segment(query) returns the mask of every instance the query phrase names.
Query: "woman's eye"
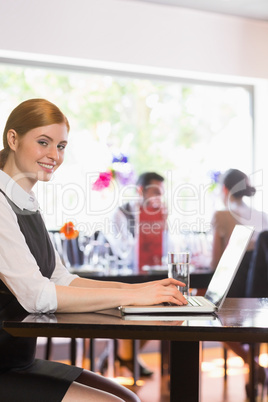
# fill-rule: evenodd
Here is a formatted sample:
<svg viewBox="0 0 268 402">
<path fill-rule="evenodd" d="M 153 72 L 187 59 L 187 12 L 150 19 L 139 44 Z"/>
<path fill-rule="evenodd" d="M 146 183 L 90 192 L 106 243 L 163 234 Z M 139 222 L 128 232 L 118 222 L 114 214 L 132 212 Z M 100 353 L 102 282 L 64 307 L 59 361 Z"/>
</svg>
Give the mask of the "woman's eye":
<svg viewBox="0 0 268 402">
<path fill-rule="evenodd" d="M 37 142 L 39 143 L 39 144 L 43 146 L 47 146 L 48 145 L 46 141 L 41 140 Z"/>
<path fill-rule="evenodd" d="M 66 145 L 64 145 L 60 144 L 59 146 L 58 144 L 58 149 L 63 150 L 65 149 Z"/>
</svg>

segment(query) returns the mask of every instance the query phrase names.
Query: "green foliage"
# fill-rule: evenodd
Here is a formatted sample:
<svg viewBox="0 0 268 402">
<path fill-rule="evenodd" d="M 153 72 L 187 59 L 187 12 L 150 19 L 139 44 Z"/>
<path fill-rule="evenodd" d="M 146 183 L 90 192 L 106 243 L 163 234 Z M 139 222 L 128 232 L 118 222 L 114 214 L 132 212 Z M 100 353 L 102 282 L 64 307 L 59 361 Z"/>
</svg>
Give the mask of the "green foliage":
<svg viewBox="0 0 268 402">
<path fill-rule="evenodd" d="M 215 134 L 211 126 L 209 113 L 204 109 L 204 98 L 207 87 L 188 85 L 179 83 L 125 78 L 125 77 L 101 75 L 84 73 L 17 66 L 1 65 L 0 70 L 1 101 L 14 104 L 31 97 L 44 97 L 57 104 L 64 112 L 70 121 L 72 132 L 87 132 L 87 135 L 97 141 L 105 140 L 108 146 L 120 149 L 127 153 L 137 173 L 147 170 L 156 170 L 162 172 L 168 169 L 178 169 L 178 152 L 182 150 L 193 149 L 205 141 L 210 142 Z M 235 114 L 234 110 L 224 103 L 220 104 L 218 114 L 219 126 L 224 126 Z M 108 123 L 110 128 L 107 138 L 99 138 L 99 126 L 104 123 Z M 204 158 L 200 154 L 200 164 Z M 216 95 L 212 91 L 211 98 Z"/>
</svg>

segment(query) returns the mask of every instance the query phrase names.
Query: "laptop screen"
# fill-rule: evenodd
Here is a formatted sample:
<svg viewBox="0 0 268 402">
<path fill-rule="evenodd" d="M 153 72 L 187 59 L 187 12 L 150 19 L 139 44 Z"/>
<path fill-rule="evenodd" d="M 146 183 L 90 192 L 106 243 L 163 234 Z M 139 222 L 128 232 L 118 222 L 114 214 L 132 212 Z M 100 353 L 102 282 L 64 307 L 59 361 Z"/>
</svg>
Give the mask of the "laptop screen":
<svg viewBox="0 0 268 402">
<path fill-rule="evenodd" d="M 206 292 L 205 297 L 213 303 L 219 308 L 220 308 L 223 303 L 231 285 L 238 269 L 243 258 L 252 235 L 255 229 L 252 227 L 241 225 L 236 225 L 229 240 L 227 247 L 224 251 L 208 287 Z"/>
</svg>

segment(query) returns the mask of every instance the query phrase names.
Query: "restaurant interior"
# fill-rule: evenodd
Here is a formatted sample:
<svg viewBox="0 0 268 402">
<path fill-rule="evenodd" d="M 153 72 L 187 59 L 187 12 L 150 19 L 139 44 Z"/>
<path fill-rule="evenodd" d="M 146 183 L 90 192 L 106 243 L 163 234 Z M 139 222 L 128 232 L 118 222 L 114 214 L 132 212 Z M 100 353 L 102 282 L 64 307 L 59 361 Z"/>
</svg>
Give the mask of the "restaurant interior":
<svg viewBox="0 0 268 402">
<path fill-rule="evenodd" d="M 2 89 L 0 94 L 1 132 L 9 112 L 19 103 L 27 98 L 44 97 L 59 105 L 70 119 L 71 133 L 64 166 L 46 187 L 38 184 L 36 190 L 53 243 L 67 268 L 78 274 L 116 277 L 142 273 L 165 275 L 168 251 L 190 251 L 193 266 L 208 274 L 212 246 L 211 219 L 214 212 L 221 207 L 219 176 L 231 167 L 246 171 L 257 191 L 251 206 L 268 214 L 268 165 L 266 151 L 268 124 L 268 3 L 264 0 L 241 1 L 185 0 L 58 0 L 34 1 L 0 0 L 0 80 Z M 115 257 L 105 236 L 109 229 L 109 217 L 117 205 L 135 197 L 135 179 L 145 171 L 157 171 L 165 177 L 165 200 L 169 213 L 169 234 L 163 235 L 162 262 L 131 265 L 122 258 Z M 111 361 L 104 373 L 136 392 L 142 402 L 166 402 L 170 400 L 168 364 L 160 340 L 148 341 L 142 351 L 141 356 L 147 367 L 154 372 L 151 376 L 134 378 L 132 371 L 113 362 L 114 341 L 107 339 L 76 339 L 39 337 L 37 356 L 90 368 L 93 348 L 97 372 L 101 356 L 108 348 Z M 245 387 L 249 370 L 241 358 L 218 342 L 204 341 L 202 347 L 201 402 L 240 402 L 248 400 Z M 260 346 L 259 359 L 262 367 L 268 367 L 267 343 Z M 69 238 L 63 228 L 67 222 L 74 224 L 79 237 Z M 268 400 L 260 391 L 255 401 Z M 206 289 L 191 288 L 193 294 Z"/>
</svg>

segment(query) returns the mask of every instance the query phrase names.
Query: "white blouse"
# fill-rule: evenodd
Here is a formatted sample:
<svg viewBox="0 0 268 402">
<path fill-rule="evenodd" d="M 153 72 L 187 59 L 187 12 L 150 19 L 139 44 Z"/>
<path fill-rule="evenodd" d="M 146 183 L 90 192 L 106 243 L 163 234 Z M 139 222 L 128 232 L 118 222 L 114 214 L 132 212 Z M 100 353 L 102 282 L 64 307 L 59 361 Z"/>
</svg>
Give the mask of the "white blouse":
<svg viewBox="0 0 268 402">
<path fill-rule="evenodd" d="M 78 276 L 69 273 L 65 266 L 61 262 L 59 255 L 55 249 L 56 262 L 55 269 L 50 279 L 43 276 L 40 271 L 35 259 L 30 251 L 18 224 L 17 217 L 3 194 L 0 191 L 0 278 L 15 296 L 24 309 L 30 313 L 51 313 L 56 311 L 57 307 L 57 301 L 55 284 L 64 286 L 68 286 Z M 39 209 L 39 205 L 33 192 L 27 193 L 12 179 L 7 174 L 0 170 L 0 188 L 17 207 L 31 211 L 35 211 Z"/>
</svg>

